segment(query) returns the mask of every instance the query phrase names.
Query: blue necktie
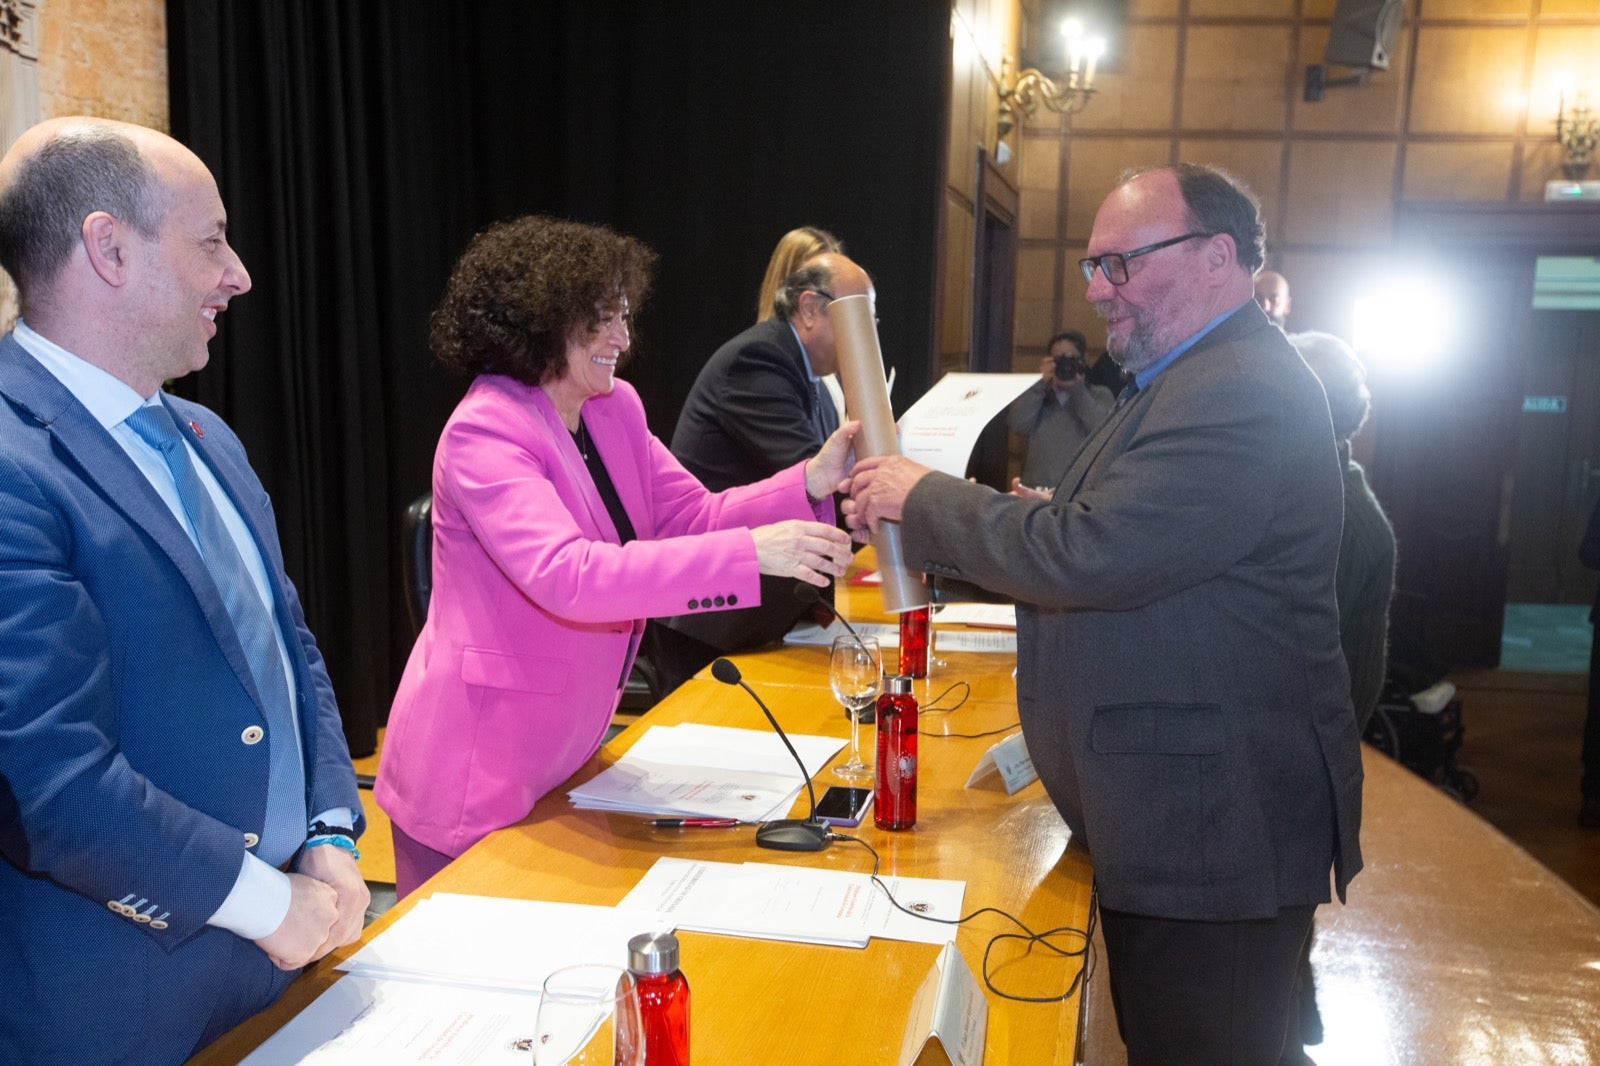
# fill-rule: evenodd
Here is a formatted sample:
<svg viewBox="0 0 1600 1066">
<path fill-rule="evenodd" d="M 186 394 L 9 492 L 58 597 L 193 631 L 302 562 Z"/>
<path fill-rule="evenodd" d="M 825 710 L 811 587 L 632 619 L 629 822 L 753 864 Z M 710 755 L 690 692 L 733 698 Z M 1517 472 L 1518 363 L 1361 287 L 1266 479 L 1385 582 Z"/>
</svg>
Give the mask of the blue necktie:
<svg viewBox="0 0 1600 1066">
<path fill-rule="evenodd" d="M 164 404 L 142 406 L 124 421 L 147 443 L 161 453 L 172 474 L 196 544 L 238 634 L 267 718 L 270 774 L 265 822 L 256 855 L 275 867 L 290 858 L 307 837 L 303 766 L 295 731 L 292 701 L 277 640 L 273 614 L 262 600 L 238 548 L 212 498 L 198 476 L 177 425 Z"/>
</svg>

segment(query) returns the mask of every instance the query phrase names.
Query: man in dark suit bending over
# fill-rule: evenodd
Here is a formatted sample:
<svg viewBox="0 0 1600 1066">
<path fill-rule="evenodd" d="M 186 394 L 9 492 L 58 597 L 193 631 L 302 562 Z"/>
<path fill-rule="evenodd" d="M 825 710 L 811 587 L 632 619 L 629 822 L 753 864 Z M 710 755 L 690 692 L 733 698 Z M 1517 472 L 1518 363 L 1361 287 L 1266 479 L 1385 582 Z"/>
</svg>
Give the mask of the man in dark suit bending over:
<svg viewBox="0 0 1600 1066">
<path fill-rule="evenodd" d="M 1074 460 L 1052 500 L 1022 500 L 926 470 L 900 457 L 862 461 L 848 481 L 847 519 L 856 529 L 898 519 L 909 565 L 1010 595 L 1018 601 L 1018 706 L 1031 757 L 1058 809 L 1093 859 L 1113 997 L 1131 1064 L 1273 1064 L 1282 1052 L 1298 955 L 1317 905 L 1329 900 L 1330 870 L 1340 895 L 1361 864 L 1358 840 L 1362 770 L 1333 596 L 1343 498 L 1328 408 L 1315 377 L 1252 300 L 1252 273 L 1262 265 L 1263 231 L 1253 195 L 1214 169 L 1180 164 L 1127 175 L 1098 211 L 1083 266 L 1090 299 L 1108 326 L 1108 349 L 1136 381 Z"/>
<path fill-rule="evenodd" d="M 774 298 L 775 316 L 749 328 L 720 347 L 701 370 L 680 414 L 671 449 L 687 469 L 713 491 L 753 483 L 814 455 L 838 424 L 838 414 L 819 378 L 837 370 L 836 346 L 827 306 L 836 297 L 872 294 L 872 282 L 863 269 L 842 254 L 826 253 L 811 258 L 781 283 Z M 665 680 L 669 689 L 719 655 L 779 639 L 808 609 L 795 598 L 793 580 L 762 577 L 760 606 L 676 617 L 664 623 L 674 632 L 658 636 L 670 662 Z"/>
<path fill-rule="evenodd" d="M 273 1001 L 301 967 L 359 936 L 369 896 L 353 855 L 361 807 L 328 676 L 284 568 L 271 507 L 237 437 L 213 412 L 162 392 L 162 383 L 204 367 L 218 317 L 251 281 L 227 240 L 226 215 L 213 176 L 192 152 L 155 130 L 96 119 L 56 119 L 27 130 L 0 162 L 0 263 L 18 284 L 23 320 L 0 340 L 0 900 L 0 1062 L 173 1064 Z"/>
</svg>

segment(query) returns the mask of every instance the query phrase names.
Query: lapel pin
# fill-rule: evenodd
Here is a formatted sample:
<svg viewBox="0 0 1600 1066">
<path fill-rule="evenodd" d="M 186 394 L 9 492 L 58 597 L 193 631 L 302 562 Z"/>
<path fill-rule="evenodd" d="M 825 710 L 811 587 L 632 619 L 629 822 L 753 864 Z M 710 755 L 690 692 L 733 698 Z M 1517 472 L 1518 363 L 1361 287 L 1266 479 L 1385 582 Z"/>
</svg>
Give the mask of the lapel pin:
<svg viewBox="0 0 1600 1066">
<path fill-rule="evenodd" d="M 203 430 L 196 421 L 191 420 L 189 424 L 191 428 L 197 437 L 204 438 L 205 434 Z"/>
</svg>

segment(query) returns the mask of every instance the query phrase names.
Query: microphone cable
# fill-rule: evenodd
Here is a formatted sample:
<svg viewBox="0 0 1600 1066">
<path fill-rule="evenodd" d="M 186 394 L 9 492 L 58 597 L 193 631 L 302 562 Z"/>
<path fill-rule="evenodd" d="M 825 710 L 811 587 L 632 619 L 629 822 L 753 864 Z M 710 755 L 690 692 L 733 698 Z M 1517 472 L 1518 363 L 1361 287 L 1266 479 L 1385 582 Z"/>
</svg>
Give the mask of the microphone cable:
<svg viewBox="0 0 1600 1066">
<path fill-rule="evenodd" d="M 881 859 L 877 851 L 862 838 L 835 832 L 832 838 L 860 844 L 874 859 L 870 879 L 884 894 L 891 905 L 903 913 L 927 921 L 949 925 L 960 925 L 986 913 L 997 914 L 1016 925 L 1022 931 L 1017 933 L 999 933 L 992 936 L 985 948 L 981 966 L 981 976 L 987 990 L 1001 998 L 1018 1002 L 1041 1003 L 1063 1002 L 1078 994 L 1092 970 L 1092 943 L 1098 916 L 1097 887 L 1091 883 L 1087 927 L 1063 926 L 1036 932 L 1025 923 L 1005 910 L 990 906 L 981 907 L 961 917 L 952 919 L 932 917 L 912 910 L 899 902 L 879 876 Z M 1065 960 L 1078 960 L 1076 969 L 1063 992 L 1042 996 L 1031 996 L 1005 991 L 994 982 L 991 966 L 991 956 L 999 944 L 1014 941 L 1026 944 L 1025 954 L 1036 946 Z M 1056 944 L 1051 938 L 1067 938 L 1067 945 Z"/>
</svg>

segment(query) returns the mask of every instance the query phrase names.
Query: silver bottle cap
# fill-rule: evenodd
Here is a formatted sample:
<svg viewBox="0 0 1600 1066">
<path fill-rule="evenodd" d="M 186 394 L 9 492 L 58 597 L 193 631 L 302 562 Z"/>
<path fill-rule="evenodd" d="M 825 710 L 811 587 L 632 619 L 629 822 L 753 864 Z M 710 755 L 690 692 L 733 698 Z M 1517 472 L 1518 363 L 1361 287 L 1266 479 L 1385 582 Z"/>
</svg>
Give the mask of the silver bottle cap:
<svg viewBox="0 0 1600 1066">
<path fill-rule="evenodd" d="M 892 695 L 905 695 L 913 693 L 913 678 L 907 675 L 888 675 L 885 679 L 885 691 Z"/>
<path fill-rule="evenodd" d="M 644 933 L 634 936 L 629 942 L 629 970 L 642 975 L 657 975 L 671 973 L 679 968 L 679 943 L 673 933 Z"/>
</svg>

